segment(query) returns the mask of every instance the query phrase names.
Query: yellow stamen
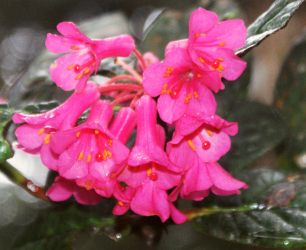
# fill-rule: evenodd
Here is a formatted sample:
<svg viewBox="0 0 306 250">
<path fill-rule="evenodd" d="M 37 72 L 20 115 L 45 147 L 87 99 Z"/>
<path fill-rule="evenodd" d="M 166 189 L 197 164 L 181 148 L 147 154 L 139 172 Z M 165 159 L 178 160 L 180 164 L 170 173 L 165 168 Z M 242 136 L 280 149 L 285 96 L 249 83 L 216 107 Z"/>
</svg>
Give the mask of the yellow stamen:
<svg viewBox="0 0 306 250">
<path fill-rule="evenodd" d="M 79 50 L 80 48 L 80 47 L 76 45 L 72 45 L 70 48 L 73 50 Z"/>
<path fill-rule="evenodd" d="M 83 76 L 82 72 L 81 74 L 78 74 L 75 78 L 75 80 L 78 80 L 82 78 Z"/>
<path fill-rule="evenodd" d="M 77 132 L 76 133 L 76 137 L 79 138 L 81 134 L 81 132 L 79 131 Z"/>
<path fill-rule="evenodd" d="M 69 64 L 71 65 L 67 66 L 67 69 L 70 70 L 74 69 L 75 65 L 76 64 Z"/>
<path fill-rule="evenodd" d="M 93 159 L 92 158 L 91 154 L 88 154 L 87 157 L 87 162 L 89 162 Z"/>
<path fill-rule="evenodd" d="M 39 136 L 43 134 L 45 130 L 46 129 L 42 128 L 40 129 L 39 129 L 37 133 Z"/>
<path fill-rule="evenodd" d="M 225 42 L 220 42 L 219 45 L 220 46 L 222 47 L 225 46 Z"/>
<path fill-rule="evenodd" d="M 117 204 L 119 206 L 125 206 L 124 202 L 120 201 L 118 201 Z"/>
<path fill-rule="evenodd" d="M 211 136 L 215 135 L 213 134 L 215 133 L 210 130 L 206 129 L 207 134 L 211 137 Z"/>
<path fill-rule="evenodd" d="M 51 135 L 52 134 L 47 134 L 44 138 L 44 142 L 45 144 L 49 144 L 50 143 Z"/>
<path fill-rule="evenodd" d="M 81 151 L 78 157 L 78 159 L 79 161 L 83 159 L 84 155 L 84 154 L 83 150 L 82 153 Z"/>
<path fill-rule="evenodd" d="M 84 184 L 85 189 L 87 190 L 91 190 L 92 188 L 92 184 L 90 180 L 86 180 Z"/>
<path fill-rule="evenodd" d="M 203 59 L 205 58 L 200 57 L 198 59 L 201 63 L 205 63 L 207 62 Z"/>
<path fill-rule="evenodd" d="M 108 140 L 108 145 L 111 146 L 112 146 L 113 142 L 113 140 L 111 139 Z"/>
<path fill-rule="evenodd" d="M 167 77 L 171 76 L 174 70 L 174 68 L 170 66 L 168 67 L 167 68 L 165 72 L 164 71 L 163 77 Z"/>
<path fill-rule="evenodd" d="M 150 177 L 152 173 L 152 169 L 150 167 L 146 172 L 148 177 Z"/>
<path fill-rule="evenodd" d="M 196 99 L 200 96 L 199 95 L 197 91 L 196 92 L 195 90 L 193 94 Z"/>
<path fill-rule="evenodd" d="M 95 135 L 99 135 L 100 133 L 100 131 L 98 130 L 94 130 Z"/>
<path fill-rule="evenodd" d="M 192 98 L 192 94 L 190 92 L 184 99 L 184 103 L 187 104 L 188 104 L 191 98 Z"/>
<path fill-rule="evenodd" d="M 187 142 L 190 148 L 194 151 L 196 151 L 196 147 L 192 140 L 188 140 Z"/>
<path fill-rule="evenodd" d="M 83 70 L 83 75 L 86 75 L 90 73 L 90 69 L 91 68 L 87 67 Z"/>
</svg>

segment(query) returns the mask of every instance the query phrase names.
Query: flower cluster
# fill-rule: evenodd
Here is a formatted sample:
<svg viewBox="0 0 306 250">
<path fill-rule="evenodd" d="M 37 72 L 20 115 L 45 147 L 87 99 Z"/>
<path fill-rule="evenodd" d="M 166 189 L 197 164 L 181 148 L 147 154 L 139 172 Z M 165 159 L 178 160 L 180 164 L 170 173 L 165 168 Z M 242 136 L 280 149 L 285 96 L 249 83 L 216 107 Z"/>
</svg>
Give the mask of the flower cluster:
<svg viewBox="0 0 306 250">
<path fill-rule="evenodd" d="M 64 90 L 74 90 L 73 94 L 63 103 L 56 108 L 41 114 L 29 114 L 15 113 L 12 120 L 17 124 L 22 124 L 15 130 L 19 144 L 26 152 L 39 154 L 43 163 L 58 175 L 46 194 L 54 201 L 64 201 L 73 196 L 80 204 L 96 204 L 104 198 L 115 198 L 117 202 L 113 210 L 113 214 L 120 215 L 126 213 L 129 209 L 138 214 L 146 216 L 157 215 L 164 223 L 170 216 L 175 223 L 183 223 L 187 217 L 175 207 L 174 203 L 180 198 L 198 201 L 202 200 L 211 192 L 217 195 L 226 195 L 237 194 L 248 185 L 234 178 L 219 165 L 218 160 L 230 150 L 231 144 L 230 136 L 234 136 L 238 131 L 237 123 L 224 120 L 216 114 L 216 102 L 213 94 L 224 88 L 222 79 L 235 80 L 240 76 L 246 67 L 246 63 L 236 56 L 234 51 L 244 45 L 246 36 L 246 28 L 241 20 L 219 21 L 216 13 L 200 8 L 192 12 L 189 23 L 189 39 L 170 42 L 165 50 L 165 58 L 161 61 L 151 52 L 142 55 L 135 47 L 133 38 L 127 35 L 118 36 L 113 38 L 92 40 L 83 34 L 76 25 L 70 22 L 62 22 L 56 27 L 61 35 L 47 34 L 46 47 L 50 52 L 65 53 L 50 66 L 50 75 L 55 84 Z M 102 60 L 108 57 L 116 57 L 115 62 L 125 70 L 127 74 L 117 75 L 102 83 L 96 83 L 90 80 L 91 75 L 99 72 Z M 119 57 L 126 57 L 133 53 L 138 62 L 134 68 Z"/>
</svg>

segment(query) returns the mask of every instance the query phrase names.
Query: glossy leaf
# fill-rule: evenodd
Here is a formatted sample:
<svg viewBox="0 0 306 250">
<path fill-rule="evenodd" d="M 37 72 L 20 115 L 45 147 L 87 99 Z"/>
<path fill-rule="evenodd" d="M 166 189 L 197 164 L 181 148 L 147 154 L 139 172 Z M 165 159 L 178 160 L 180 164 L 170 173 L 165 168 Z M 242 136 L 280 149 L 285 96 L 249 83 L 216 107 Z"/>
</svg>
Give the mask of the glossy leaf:
<svg viewBox="0 0 306 250">
<path fill-rule="evenodd" d="M 208 216 L 204 216 L 195 220 L 196 227 L 202 232 L 209 235 L 234 242 L 268 247 L 289 248 L 301 247 L 306 245 L 306 187 L 305 176 L 299 175 L 292 175 L 287 176 L 283 173 L 269 169 L 261 169 L 246 173 L 243 179 L 251 186 L 240 198 L 239 204 L 253 203 L 258 204 L 253 209 L 238 212 L 222 213 Z"/>
<path fill-rule="evenodd" d="M 12 113 L 12 109 L 6 104 L 1 104 L 0 107 L 0 163 L 5 162 L 8 158 L 12 157 L 13 153 L 13 152 L 10 145 L 7 140 L 6 140 L 4 135 L 6 126 L 7 126 L 11 119 Z"/>
<path fill-rule="evenodd" d="M 237 121 L 239 125 L 239 133 L 232 138 L 232 146 L 231 150 L 226 157 L 222 159 L 222 163 L 226 166 L 237 170 L 238 169 L 246 166 L 279 144 L 285 136 L 287 131 L 286 123 L 278 111 L 274 108 L 256 103 L 243 101 L 241 102 L 237 102 L 232 105 L 231 109 L 223 112 L 230 114 L 229 120 Z"/>
<path fill-rule="evenodd" d="M 306 90 L 306 86 L 305 82 L 306 76 L 306 60 L 305 56 L 306 52 L 306 43 L 303 43 L 296 47 L 285 63 L 276 88 L 275 95 L 275 105 L 284 115 L 289 127 L 290 132 L 287 137 L 286 141 L 283 145 L 282 157 L 282 165 L 286 164 L 287 161 L 293 162 L 294 159 L 297 165 L 302 168 L 306 168 L 306 161 L 304 160 L 306 152 L 306 131 L 305 127 L 306 121 L 306 100 L 305 96 Z"/>
<path fill-rule="evenodd" d="M 248 28 L 248 34 L 246 44 L 243 48 L 239 49 L 236 53 L 238 55 L 242 55 L 259 44 L 270 35 L 285 27 L 294 13 L 305 0 L 276 0 L 270 7 L 270 8 L 256 19 Z"/>
</svg>

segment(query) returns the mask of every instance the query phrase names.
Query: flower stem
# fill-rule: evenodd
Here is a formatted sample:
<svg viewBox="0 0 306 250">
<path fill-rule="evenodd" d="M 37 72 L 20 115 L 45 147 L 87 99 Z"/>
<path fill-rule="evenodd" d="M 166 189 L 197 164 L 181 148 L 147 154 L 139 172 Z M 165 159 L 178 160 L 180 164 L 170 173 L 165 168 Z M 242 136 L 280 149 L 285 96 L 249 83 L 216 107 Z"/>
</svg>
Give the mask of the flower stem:
<svg viewBox="0 0 306 250">
<path fill-rule="evenodd" d="M 116 60 L 116 64 L 120 65 L 123 68 L 128 72 L 140 83 L 142 82 L 142 78 L 140 74 L 126 63 L 118 58 Z"/>
<path fill-rule="evenodd" d="M 129 94 L 125 95 L 115 99 L 111 104 L 113 105 L 111 106 L 115 106 L 120 103 L 128 101 L 134 98 L 135 96 L 135 94 Z"/>
<path fill-rule="evenodd" d="M 200 217 L 205 216 L 216 214 L 229 213 L 242 212 L 253 211 L 257 211 L 261 210 L 266 207 L 265 206 L 258 204 L 254 203 L 256 204 L 250 204 L 244 205 L 237 207 L 231 207 L 227 208 L 215 206 L 213 207 L 208 207 L 195 209 L 187 210 L 183 211 L 183 212 L 187 217 L 189 221 Z"/>
<path fill-rule="evenodd" d="M 136 49 L 134 49 L 134 53 L 139 62 L 139 64 L 142 70 L 144 71 L 146 68 L 146 64 L 144 59 L 141 53 Z"/>
<path fill-rule="evenodd" d="M 10 164 L 8 162 L 4 162 L 0 164 L 0 171 L 10 180 L 21 187 L 26 191 L 32 195 L 40 199 L 45 201 L 49 201 L 49 200 L 44 189 L 38 186 L 37 186 L 31 181 L 26 178 L 15 168 Z"/>
<path fill-rule="evenodd" d="M 142 87 L 138 85 L 134 84 L 111 84 L 113 85 L 100 86 L 99 89 L 100 93 L 105 93 L 115 91 L 137 91 L 141 89 L 142 89 Z"/>
<path fill-rule="evenodd" d="M 136 83 L 140 83 L 138 81 L 138 79 L 137 79 L 133 76 L 127 74 L 123 74 L 121 75 L 120 75 L 113 77 L 109 80 L 104 83 L 103 86 L 106 85 L 110 85 L 108 84 L 114 83 L 118 81 L 127 81 L 125 80 L 131 81 Z"/>
</svg>

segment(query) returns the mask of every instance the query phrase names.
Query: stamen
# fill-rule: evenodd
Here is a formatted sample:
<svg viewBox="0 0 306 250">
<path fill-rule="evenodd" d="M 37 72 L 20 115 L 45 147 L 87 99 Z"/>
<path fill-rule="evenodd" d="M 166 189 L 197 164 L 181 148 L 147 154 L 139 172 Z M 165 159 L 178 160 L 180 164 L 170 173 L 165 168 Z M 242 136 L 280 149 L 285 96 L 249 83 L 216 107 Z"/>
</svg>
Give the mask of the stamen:
<svg viewBox="0 0 306 250">
<path fill-rule="evenodd" d="M 83 159 L 84 155 L 84 152 L 82 150 L 78 156 L 78 159 L 79 161 Z"/>
<path fill-rule="evenodd" d="M 92 182 L 90 180 L 86 180 L 84 184 L 85 189 L 87 190 L 91 190 L 92 188 Z"/>
<path fill-rule="evenodd" d="M 77 132 L 76 133 L 76 137 L 79 138 L 81 134 L 81 132 L 79 131 Z"/>
<path fill-rule="evenodd" d="M 214 132 L 210 131 L 212 130 L 206 129 L 207 134 L 211 137 L 212 136 L 214 135 Z"/>
<path fill-rule="evenodd" d="M 194 151 L 196 151 L 196 147 L 192 140 L 188 140 L 187 142 L 189 147 Z"/>
<path fill-rule="evenodd" d="M 222 47 L 225 46 L 225 42 L 223 41 L 224 42 L 220 42 L 218 45 Z"/>
<path fill-rule="evenodd" d="M 92 158 L 91 154 L 88 154 L 87 157 L 87 162 L 89 162 L 93 159 Z"/>
<path fill-rule="evenodd" d="M 212 144 L 208 141 L 203 141 L 202 143 L 202 147 L 205 151 L 206 150 L 210 149 L 211 145 Z"/>
<path fill-rule="evenodd" d="M 171 66 L 168 66 L 166 69 L 166 70 L 163 75 L 163 77 L 167 77 L 171 76 L 174 70 L 175 69 Z"/>
<path fill-rule="evenodd" d="M 43 128 L 39 129 L 37 133 L 39 136 L 43 134 L 45 131 L 45 130 L 46 129 Z"/>
<path fill-rule="evenodd" d="M 121 206 L 125 206 L 125 203 L 121 201 L 119 201 L 118 200 L 117 205 L 123 207 Z"/>
<path fill-rule="evenodd" d="M 72 70 L 75 66 L 75 64 L 69 64 L 71 65 L 67 66 L 67 70 Z"/>
<path fill-rule="evenodd" d="M 45 144 L 49 144 L 50 142 L 51 136 L 50 132 L 48 135 L 47 133 L 45 137 L 44 138 L 44 142 Z"/>
</svg>

